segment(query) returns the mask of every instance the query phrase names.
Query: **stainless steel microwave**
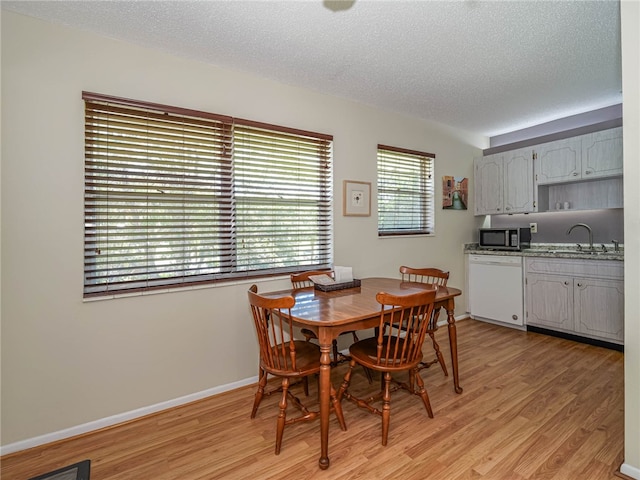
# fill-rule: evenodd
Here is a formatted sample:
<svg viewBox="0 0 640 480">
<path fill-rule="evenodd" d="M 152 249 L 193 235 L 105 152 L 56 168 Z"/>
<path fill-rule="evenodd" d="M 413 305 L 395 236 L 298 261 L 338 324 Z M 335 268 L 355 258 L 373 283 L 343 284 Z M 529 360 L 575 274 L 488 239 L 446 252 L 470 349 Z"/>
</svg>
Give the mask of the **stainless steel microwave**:
<svg viewBox="0 0 640 480">
<path fill-rule="evenodd" d="M 479 248 L 485 249 L 504 250 L 521 250 L 530 247 L 531 237 L 531 229 L 527 227 L 519 228 L 483 228 L 479 230 Z"/>
</svg>

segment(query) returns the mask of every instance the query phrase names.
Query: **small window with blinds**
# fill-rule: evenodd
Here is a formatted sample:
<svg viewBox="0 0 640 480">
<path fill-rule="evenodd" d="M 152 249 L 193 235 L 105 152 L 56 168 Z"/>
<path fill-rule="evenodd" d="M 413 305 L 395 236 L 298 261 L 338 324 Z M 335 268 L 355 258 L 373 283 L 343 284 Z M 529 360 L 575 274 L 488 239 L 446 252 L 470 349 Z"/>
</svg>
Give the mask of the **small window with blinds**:
<svg viewBox="0 0 640 480">
<path fill-rule="evenodd" d="M 89 297 L 195 285 L 219 281 L 327 268 L 332 266 L 332 136 L 185 109 L 83 92 L 85 104 L 85 209 L 84 296 Z"/>
<path fill-rule="evenodd" d="M 435 200 L 434 171 L 435 154 L 420 152 L 378 144 L 377 155 L 378 226 L 378 236 L 415 235 L 434 234 L 434 204 Z"/>
</svg>

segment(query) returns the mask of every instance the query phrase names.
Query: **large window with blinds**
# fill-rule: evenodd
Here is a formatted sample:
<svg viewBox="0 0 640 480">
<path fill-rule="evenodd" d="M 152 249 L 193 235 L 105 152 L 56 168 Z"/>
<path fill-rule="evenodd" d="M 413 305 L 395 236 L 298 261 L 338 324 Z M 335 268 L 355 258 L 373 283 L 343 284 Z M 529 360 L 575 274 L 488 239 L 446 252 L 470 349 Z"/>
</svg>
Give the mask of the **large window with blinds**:
<svg viewBox="0 0 640 480">
<path fill-rule="evenodd" d="M 83 92 L 85 104 L 85 210 L 84 295 L 88 297 L 194 285 L 231 279 L 261 276 L 330 267 L 332 263 L 332 136 L 202 112 Z"/>
<path fill-rule="evenodd" d="M 435 201 L 434 180 L 434 169 L 435 155 L 432 154 L 383 145 L 378 145 L 377 154 L 378 225 L 378 236 L 429 234 L 434 234 L 434 205 Z"/>
</svg>

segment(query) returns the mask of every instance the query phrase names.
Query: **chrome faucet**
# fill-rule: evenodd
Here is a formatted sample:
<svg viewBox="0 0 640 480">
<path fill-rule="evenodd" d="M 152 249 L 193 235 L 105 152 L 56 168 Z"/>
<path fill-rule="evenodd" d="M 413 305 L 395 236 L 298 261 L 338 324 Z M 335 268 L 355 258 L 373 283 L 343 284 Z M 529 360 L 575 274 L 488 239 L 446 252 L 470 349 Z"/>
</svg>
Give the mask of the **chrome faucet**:
<svg viewBox="0 0 640 480">
<path fill-rule="evenodd" d="M 589 237 L 589 248 L 592 252 L 593 248 L 593 235 L 592 230 L 587 224 L 581 223 L 577 223 L 572 226 L 567 230 L 566 234 L 569 235 L 575 227 L 582 227 L 586 229 L 587 229 Z"/>
</svg>

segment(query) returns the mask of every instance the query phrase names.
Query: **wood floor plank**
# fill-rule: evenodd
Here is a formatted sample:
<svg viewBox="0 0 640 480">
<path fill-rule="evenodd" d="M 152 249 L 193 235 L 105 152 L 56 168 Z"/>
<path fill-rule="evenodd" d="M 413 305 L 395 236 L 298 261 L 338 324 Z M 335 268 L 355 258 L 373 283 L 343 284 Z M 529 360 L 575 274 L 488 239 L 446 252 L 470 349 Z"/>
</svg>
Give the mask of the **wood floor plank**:
<svg viewBox="0 0 640 480">
<path fill-rule="evenodd" d="M 523 417 L 516 417 L 516 418 L 496 429 L 483 445 L 479 445 L 477 449 L 478 460 L 470 468 L 477 473 L 483 478 L 492 478 L 487 476 L 489 472 L 495 469 L 497 465 L 502 464 L 524 442 L 534 434 L 537 428 L 530 420 Z"/>
<path fill-rule="evenodd" d="M 249 386 L 89 434 L 5 456 L 0 461 L 0 477 L 4 480 L 21 480 L 89 458 L 92 480 L 179 480 L 307 478 L 313 480 L 329 480 L 402 478 L 406 480 L 526 480 L 537 479 L 560 480 L 584 479 L 613 480 L 623 456 L 624 396 L 623 353 L 552 337 L 467 320 L 458 322 L 460 382 L 465 391 L 459 395 L 454 392 L 451 377 L 445 377 L 437 365 L 421 372 L 433 406 L 434 419 L 428 417 L 419 398 L 399 391 L 392 394 L 389 445 L 381 446 L 381 420 L 346 401 L 343 405 L 348 431 L 342 432 L 333 416 L 330 425 L 330 469 L 321 472 L 317 465 L 320 449 L 319 422 L 300 423 L 286 427 L 280 456 L 274 455 L 278 395 L 264 398 L 255 420 L 249 418 L 256 386 Z M 379 389 L 379 378 L 369 385 L 360 369 L 354 370 L 352 388 L 358 392 Z M 446 359 L 450 359 L 446 327 L 435 333 Z M 332 371 L 332 381 L 338 386 L 346 369 L 345 363 Z M 307 402 L 317 407 L 317 383 L 312 381 Z M 431 357 L 430 344 L 424 349 Z"/>
</svg>

